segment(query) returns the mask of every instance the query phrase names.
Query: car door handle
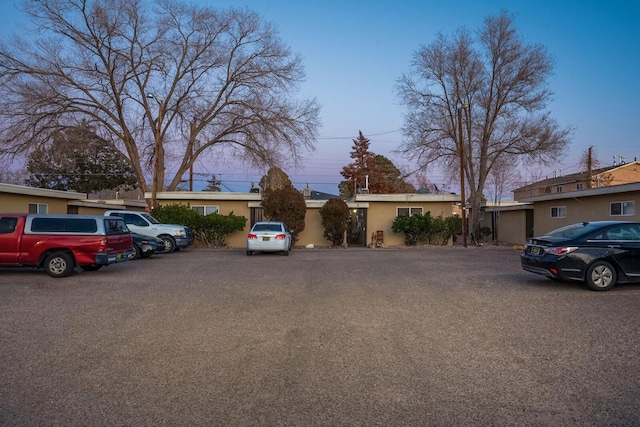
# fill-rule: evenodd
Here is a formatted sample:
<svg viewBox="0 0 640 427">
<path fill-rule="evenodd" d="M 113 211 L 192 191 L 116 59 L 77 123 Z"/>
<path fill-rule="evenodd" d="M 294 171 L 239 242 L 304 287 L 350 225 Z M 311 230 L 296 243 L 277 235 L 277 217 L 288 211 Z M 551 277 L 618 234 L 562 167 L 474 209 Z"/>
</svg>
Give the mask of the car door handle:
<svg viewBox="0 0 640 427">
<path fill-rule="evenodd" d="M 609 248 L 619 248 L 622 246 L 618 245 L 608 245 Z"/>
</svg>

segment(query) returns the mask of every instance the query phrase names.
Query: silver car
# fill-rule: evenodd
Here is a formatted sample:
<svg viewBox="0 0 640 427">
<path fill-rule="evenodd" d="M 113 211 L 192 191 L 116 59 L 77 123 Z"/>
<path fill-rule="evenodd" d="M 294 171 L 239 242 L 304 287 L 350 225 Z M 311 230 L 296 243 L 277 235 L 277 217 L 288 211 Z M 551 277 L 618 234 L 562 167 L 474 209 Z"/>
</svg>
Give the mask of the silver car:
<svg viewBox="0 0 640 427">
<path fill-rule="evenodd" d="M 255 252 L 279 252 L 286 256 L 288 255 L 292 245 L 292 236 L 283 222 L 268 221 L 266 222 L 256 222 L 251 229 L 248 235 L 247 240 L 246 252 L 249 257 Z"/>
</svg>

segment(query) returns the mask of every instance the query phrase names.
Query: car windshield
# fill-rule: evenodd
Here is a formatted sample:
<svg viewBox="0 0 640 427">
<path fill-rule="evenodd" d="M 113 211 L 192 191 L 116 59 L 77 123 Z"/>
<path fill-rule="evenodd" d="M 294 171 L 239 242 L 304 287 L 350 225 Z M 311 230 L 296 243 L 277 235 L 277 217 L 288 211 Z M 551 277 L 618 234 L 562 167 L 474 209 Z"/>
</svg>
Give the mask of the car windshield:
<svg viewBox="0 0 640 427">
<path fill-rule="evenodd" d="M 571 239 L 575 238 L 580 237 L 597 229 L 598 228 L 596 225 L 589 223 L 580 223 L 563 227 L 547 233 L 547 236 L 569 238 Z"/>
<path fill-rule="evenodd" d="M 152 224 L 160 224 L 160 222 L 150 215 L 145 213 L 142 213 L 141 216 L 142 216 L 148 221 Z"/>
<path fill-rule="evenodd" d="M 264 224 L 258 223 L 254 225 L 253 230 L 255 232 L 264 231 L 281 232 L 283 227 L 279 224 Z"/>
</svg>

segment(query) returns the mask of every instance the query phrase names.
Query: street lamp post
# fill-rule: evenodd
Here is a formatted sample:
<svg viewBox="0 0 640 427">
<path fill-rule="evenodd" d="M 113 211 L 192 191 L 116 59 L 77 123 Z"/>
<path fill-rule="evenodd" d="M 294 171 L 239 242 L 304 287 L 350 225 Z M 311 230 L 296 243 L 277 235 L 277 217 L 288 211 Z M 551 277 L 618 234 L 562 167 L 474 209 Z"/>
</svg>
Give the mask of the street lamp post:
<svg viewBox="0 0 640 427">
<path fill-rule="evenodd" d="M 459 144 L 460 170 L 461 205 L 462 231 L 463 247 L 467 248 L 467 237 L 466 214 L 465 206 L 466 206 L 465 190 L 464 155 L 463 139 L 462 126 L 462 109 L 467 108 L 467 104 L 458 104 L 458 122 Z"/>
<path fill-rule="evenodd" d="M 154 165 L 152 187 L 152 209 L 157 207 L 157 198 L 159 175 L 161 148 L 162 150 L 162 124 L 164 116 L 164 100 L 157 98 L 154 94 L 150 93 L 146 96 L 151 99 L 155 99 L 158 104 L 158 115 L 157 120 L 154 121 L 154 136 L 155 140 L 154 161 Z"/>
</svg>

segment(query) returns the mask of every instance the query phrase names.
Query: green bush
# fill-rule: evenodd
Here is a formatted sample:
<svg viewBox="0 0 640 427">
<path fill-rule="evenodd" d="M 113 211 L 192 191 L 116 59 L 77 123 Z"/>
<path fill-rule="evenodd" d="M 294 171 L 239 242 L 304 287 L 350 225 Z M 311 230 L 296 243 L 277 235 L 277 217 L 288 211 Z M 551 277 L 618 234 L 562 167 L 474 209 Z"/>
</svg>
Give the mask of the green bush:
<svg viewBox="0 0 640 427">
<path fill-rule="evenodd" d="M 306 203 L 303 195 L 290 184 L 281 188 L 270 188 L 264 191 L 262 199 L 263 213 L 266 218 L 272 221 L 281 221 L 286 225 L 287 229 L 292 231 L 293 240 L 297 241 L 299 233 L 303 231 L 305 227 Z"/>
<path fill-rule="evenodd" d="M 188 226 L 192 229 L 196 242 L 209 247 L 221 247 L 226 246 L 226 240 L 233 232 L 244 230 L 247 220 L 244 216 L 235 216 L 232 211 L 229 215 L 212 214 L 204 216 L 191 209 L 189 205 L 177 204 L 159 206 L 153 210 L 152 214 L 159 222 L 176 224 Z"/>
<path fill-rule="evenodd" d="M 349 209 L 347 203 L 341 199 L 336 197 L 330 199 L 320 208 L 319 212 L 321 216 L 321 223 L 324 228 L 323 236 L 335 246 L 343 244 L 344 240 L 344 234 L 347 230 L 347 226 L 350 215 Z"/>
<path fill-rule="evenodd" d="M 425 242 L 432 244 L 446 245 L 451 237 L 456 236 L 456 231 L 460 228 L 459 223 L 461 224 L 460 219 L 456 217 L 449 217 L 445 218 L 441 216 L 433 218 L 430 212 L 423 215 L 416 214 L 411 216 L 405 215 L 397 217 L 392 224 L 392 231 L 395 233 L 405 233 L 405 244 L 409 246 L 414 246 L 421 242 Z"/>
</svg>

